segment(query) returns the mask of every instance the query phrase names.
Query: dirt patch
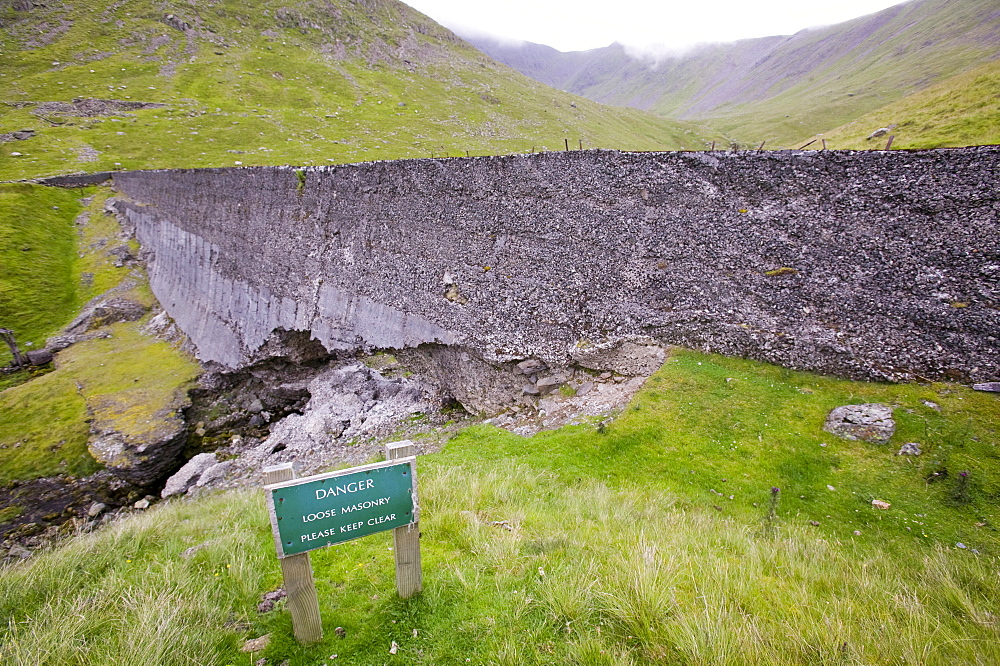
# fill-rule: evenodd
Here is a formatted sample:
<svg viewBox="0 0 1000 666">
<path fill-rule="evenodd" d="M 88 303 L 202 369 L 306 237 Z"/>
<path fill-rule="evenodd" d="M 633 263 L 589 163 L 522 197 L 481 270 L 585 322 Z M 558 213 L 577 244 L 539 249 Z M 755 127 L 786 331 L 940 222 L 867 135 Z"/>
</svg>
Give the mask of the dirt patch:
<svg viewBox="0 0 1000 666">
<path fill-rule="evenodd" d="M 87 513 L 96 502 L 111 507 L 121 506 L 140 497 L 141 491 L 106 471 L 100 471 L 88 477 L 80 478 L 57 476 L 15 483 L 0 490 L 0 559 L 15 543 L 33 549 L 53 540 L 67 530 L 71 532 L 81 524 L 93 521 L 98 516 Z"/>
<path fill-rule="evenodd" d="M 82 162 L 93 162 L 97 161 L 101 153 L 87 144 L 83 144 L 76 148 L 77 156 L 77 161 Z"/>
<path fill-rule="evenodd" d="M 168 105 L 160 103 L 88 98 L 77 98 L 70 102 L 39 102 L 32 113 L 39 116 L 63 116 L 92 117 L 118 115 L 142 109 L 155 108 L 161 108 Z"/>
<path fill-rule="evenodd" d="M 15 141 L 20 141 L 27 140 L 35 136 L 35 131 L 30 129 L 29 129 L 6 133 L 0 133 L 0 143 Z"/>
<path fill-rule="evenodd" d="M 536 402 L 520 405 L 486 421 L 521 436 L 532 436 L 544 430 L 557 429 L 566 425 L 588 423 L 601 423 L 611 419 L 623 410 L 646 381 L 646 376 L 633 377 L 606 373 L 594 375 L 578 370 L 557 389 L 549 395 L 539 397 Z"/>
</svg>

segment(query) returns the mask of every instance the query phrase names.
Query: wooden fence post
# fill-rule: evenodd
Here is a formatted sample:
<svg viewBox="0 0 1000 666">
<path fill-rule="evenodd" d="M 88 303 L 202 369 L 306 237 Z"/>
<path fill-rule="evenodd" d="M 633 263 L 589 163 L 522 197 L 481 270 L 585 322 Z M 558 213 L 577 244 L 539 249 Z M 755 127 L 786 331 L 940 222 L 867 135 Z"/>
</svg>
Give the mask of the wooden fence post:
<svg viewBox="0 0 1000 666">
<path fill-rule="evenodd" d="M 885 150 L 890 150 L 894 139 L 894 135 L 890 135 L 890 136 L 886 145 Z"/>
<path fill-rule="evenodd" d="M 420 553 L 420 538 L 419 521 L 393 529 L 394 553 L 395 557 L 397 594 L 404 599 L 408 598 L 422 590 L 422 575 Z M 386 460 L 394 460 L 416 455 L 416 447 L 411 441 L 405 441 L 385 445 Z"/>
<path fill-rule="evenodd" d="M 579 150 L 583 150 L 582 142 L 582 138 L 578 140 L 579 142 Z"/>
<path fill-rule="evenodd" d="M 317 594 L 309 553 L 302 553 L 279 559 L 295 636 L 300 643 L 305 644 L 315 643 L 322 639 L 323 634 Z M 265 485 L 296 479 L 297 475 L 291 462 L 263 469 Z"/>
<path fill-rule="evenodd" d="M 13 359 L 13 364 L 15 368 L 20 368 L 27 367 L 30 363 L 26 355 L 22 353 L 19 349 L 15 339 L 13 330 L 4 328 L 0 328 L 0 335 L 6 342 L 10 349 Z"/>
<path fill-rule="evenodd" d="M 568 140 L 568 138 L 564 138 L 565 148 L 566 151 L 569 151 Z"/>
</svg>

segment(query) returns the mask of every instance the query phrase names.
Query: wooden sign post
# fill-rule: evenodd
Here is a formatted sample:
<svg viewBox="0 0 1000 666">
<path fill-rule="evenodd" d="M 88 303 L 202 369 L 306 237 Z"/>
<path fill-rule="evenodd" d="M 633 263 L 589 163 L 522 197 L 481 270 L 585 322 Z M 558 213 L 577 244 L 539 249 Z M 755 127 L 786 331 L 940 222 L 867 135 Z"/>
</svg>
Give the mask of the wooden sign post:
<svg viewBox="0 0 1000 666">
<path fill-rule="evenodd" d="M 267 468 L 265 472 L 265 494 L 278 556 L 280 560 L 296 639 L 301 643 L 314 643 L 323 637 L 317 597 L 308 551 L 393 529 L 397 590 L 401 597 L 408 598 L 422 589 L 419 544 L 419 509 L 416 490 L 415 446 L 409 441 L 386 445 L 387 461 L 298 479 L 291 464 Z"/>
<path fill-rule="evenodd" d="M 420 542 L 419 521 L 415 520 L 407 525 L 394 528 L 393 533 L 397 592 L 400 597 L 405 599 L 422 590 L 422 572 L 420 554 Z M 414 456 L 416 452 L 413 442 L 405 441 L 386 445 L 386 458 L 391 461 Z"/>
<path fill-rule="evenodd" d="M 298 641 L 303 644 L 315 643 L 322 639 L 322 627 L 317 596 L 309 553 L 303 553 L 279 559 L 295 636 Z M 293 463 L 287 463 L 282 465 L 264 468 L 265 485 L 294 480 L 296 476 Z"/>
</svg>

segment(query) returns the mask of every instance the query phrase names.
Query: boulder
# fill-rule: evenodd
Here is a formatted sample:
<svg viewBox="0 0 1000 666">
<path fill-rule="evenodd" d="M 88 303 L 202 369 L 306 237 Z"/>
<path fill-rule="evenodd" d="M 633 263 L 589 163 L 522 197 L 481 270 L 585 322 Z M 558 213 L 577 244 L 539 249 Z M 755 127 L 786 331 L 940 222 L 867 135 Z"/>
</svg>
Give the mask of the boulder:
<svg viewBox="0 0 1000 666">
<path fill-rule="evenodd" d="M 161 497 L 165 498 L 186 492 L 197 483 L 205 472 L 218 463 L 214 453 L 201 453 L 192 458 L 177 472 L 169 478 L 161 493 Z"/>
<path fill-rule="evenodd" d="M 892 408 L 886 405 L 874 403 L 842 406 L 831 410 L 827 418 L 823 429 L 839 437 L 850 440 L 861 440 L 876 443 L 885 443 L 893 436 L 895 429 L 895 423 L 892 417 Z"/>
<path fill-rule="evenodd" d="M 30 364 L 34 366 L 40 366 L 45 365 L 53 361 L 54 355 L 51 350 L 45 349 L 28 351 L 26 355 Z"/>
<path fill-rule="evenodd" d="M 195 484 L 196 487 L 204 487 L 210 485 L 214 482 L 225 478 L 233 464 L 229 459 L 212 465 L 203 472 Z"/>
<path fill-rule="evenodd" d="M 525 375 L 531 375 L 546 369 L 546 364 L 542 361 L 538 359 L 528 359 L 517 364 L 516 366 L 521 373 Z"/>
<path fill-rule="evenodd" d="M 54 353 L 67 348 L 77 341 L 75 337 L 70 335 L 58 335 L 47 339 L 45 348 Z"/>
<path fill-rule="evenodd" d="M 136 321 L 144 316 L 149 309 L 144 305 L 122 297 L 115 297 L 107 298 L 102 296 L 91 301 L 66 329 L 68 334 L 79 334 L 114 323 Z"/>
<path fill-rule="evenodd" d="M 173 28 L 182 32 L 186 32 L 191 29 L 190 24 L 173 14 L 167 14 L 164 18 L 164 23 Z"/>
<path fill-rule="evenodd" d="M 905 455 L 918 456 L 922 454 L 922 451 L 919 443 L 909 442 L 911 443 L 904 443 L 896 455 Z"/>
<path fill-rule="evenodd" d="M 35 131 L 31 129 L 25 129 L 6 133 L 0 133 L 0 143 L 6 142 L 27 140 L 35 136 Z"/>
<path fill-rule="evenodd" d="M 570 356 L 577 365 L 591 370 L 602 371 L 611 371 L 615 373 L 630 376 L 649 376 L 663 365 L 666 355 L 662 346 L 651 338 L 636 337 L 628 339 L 616 339 L 598 343 L 578 343 L 570 352 Z"/>
<path fill-rule="evenodd" d="M 82 334 L 65 334 L 48 338 L 44 349 L 54 354 L 75 344 L 96 339 L 102 339 L 110 337 L 110 332 L 103 330 L 97 330 Z"/>
<path fill-rule="evenodd" d="M 543 395 L 550 393 L 559 387 L 564 381 L 561 377 L 552 376 L 550 377 L 546 377 L 539 380 L 534 384 L 539 393 Z"/>
<path fill-rule="evenodd" d="M 131 249 L 126 245 L 118 245 L 108 250 L 108 254 L 114 257 L 114 265 L 117 267 L 122 267 L 135 261 L 135 257 L 132 253 Z"/>
</svg>

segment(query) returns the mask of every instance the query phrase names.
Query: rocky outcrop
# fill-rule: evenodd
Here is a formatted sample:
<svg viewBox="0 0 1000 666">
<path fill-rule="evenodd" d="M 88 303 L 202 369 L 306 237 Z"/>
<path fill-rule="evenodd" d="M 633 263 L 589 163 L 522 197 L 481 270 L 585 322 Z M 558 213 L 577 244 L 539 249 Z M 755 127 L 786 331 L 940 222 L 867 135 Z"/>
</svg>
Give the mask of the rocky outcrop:
<svg viewBox="0 0 1000 666">
<path fill-rule="evenodd" d="M 358 441 L 388 434 L 410 416 L 436 410 L 440 405 L 440 399 L 431 387 L 416 380 L 403 377 L 389 378 L 357 362 L 338 367 L 332 367 L 316 376 L 309 384 L 310 399 L 302 414 L 291 414 L 272 426 L 268 437 L 253 450 L 243 454 L 237 463 L 258 470 L 268 464 L 287 460 L 323 458 L 316 452 L 327 452 L 352 446 Z"/>
<path fill-rule="evenodd" d="M 123 411 L 123 398 L 118 394 L 87 396 L 86 403 L 91 419 L 91 433 L 88 443 L 88 450 L 95 460 L 108 468 L 112 473 L 137 486 L 148 486 L 160 480 L 177 468 L 187 437 L 187 427 L 181 411 L 191 403 L 186 393 L 179 391 L 172 401 L 141 422 L 134 422 L 128 411 Z"/>
<path fill-rule="evenodd" d="M 295 410 L 280 418 L 270 415 L 270 425 L 266 428 L 243 430 L 254 434 L 247 436 L 233 435 L 213 454 L 199 454 L 168 483 L 166 493 L 195 493 L 208 489 L 260 482 L 261 470 L 268 466 L 293 461 L 302 474 L 328 469 L 333 464 L 363 464 L 381 449 L 378 439 L 408 428 L 443 424 L 448 417 L 440 414 L 445 398 L 435 387 L 412 376 L 394 361 L 381 371 L 356 361 L 331 359 L 329 363 L 314 367 L 312 377 L 304 384 L 305 398 Z M 225 377 L 207 378 L 216 388 L 199 389 L 211 391 L 226 385 L 225 393 L 241 395 L 239 402 L 255 397 L 250 411 L 274 405 L 276 394 L 295 386 L 297 391 L 301 378 L 291 377 L 287 385 L 274 387 L 275 393 L 265 393 L 251 380 L 228 385 Z M 235 374 L 260 373 L 257 367 Z M 378 358 L 368 358 L 367 363 L 378 366 Z"/>
<path fill-rule="evenodd" d="M 7 142 L 28 140 L 34 137 L 36 133 L 34 129 L 25 129 L 17 131 L 4 133 L 0 133 L 0 143 Z"/>
<path fill-rule="evenodd" d="M 1000 377 L 996 348 L 1000 319 L 1000 196 L 994 174 L 1000 167 L 1000 148 L 982 147 L 922 152 L 789 152 L 632 154 L 598 151 L 444 160 L 420 160 L 309 168 L 248 168 L 116 173 L 115 186 L 132 200 L 117 205 L 148 254 L 152 288 L 166 311 L 191 338 L 201 359 L 236 369 L 287 351 L 297 333 L 331 351 L 430 346 L 463 350 L 447 358 L 452 364 L 501 364 L 535 357 L 554 367 L 567 367 L 581 351 L 643 338 L 853 378 L 887 380 L 922 378 L 987 381 Z"/>
<path fill-rule="evenodd" d="M 80 314 L 64 329 L 67 334 L 80 334 L 115 323 L 137 321 L 145 315 L 149 308 L 141 304 L 123 297 L 111 297 L 101 296 L 88 303 Z"/>
<path fill-rule="evenodd" d="M 895 423 L 892 408 L 886 405 L 875 403 L 848 405 L 835 408 L 829 413 L 823 429 L 839 437 L 850 440 L 860 440 L 880 444 L 888 442 L 895 431 Z"/>
</svg>

